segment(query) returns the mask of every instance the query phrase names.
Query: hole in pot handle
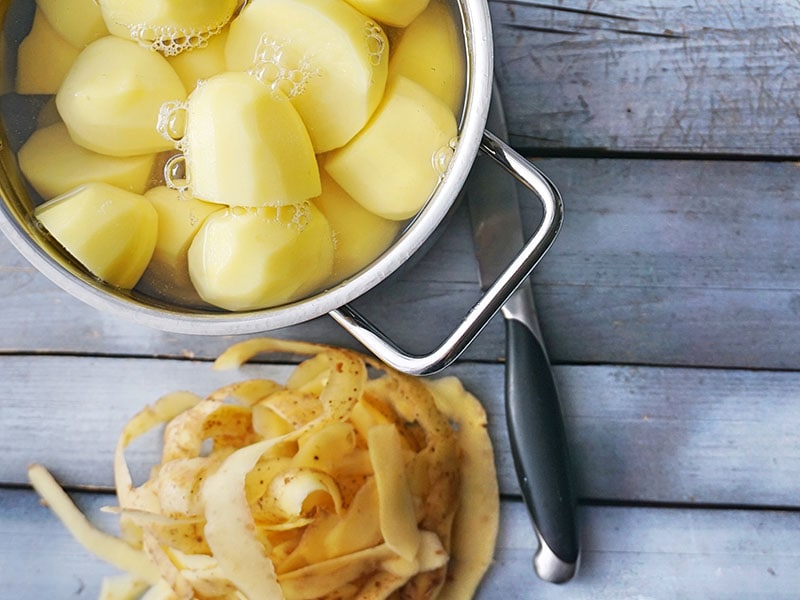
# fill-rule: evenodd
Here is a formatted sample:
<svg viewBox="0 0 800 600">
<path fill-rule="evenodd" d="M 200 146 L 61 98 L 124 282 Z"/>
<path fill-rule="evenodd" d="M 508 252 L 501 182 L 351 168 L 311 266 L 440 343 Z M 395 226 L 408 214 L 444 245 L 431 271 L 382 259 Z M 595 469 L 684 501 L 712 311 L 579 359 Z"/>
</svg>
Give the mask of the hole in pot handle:
<svg viewBox="0 0 800 600">
<path fill-rule="evenodd" d="M 385 363 L 403 372 L 414 375 L 427 375 L 435 373 L 450 365 L 464 351 L 535 267 L 553 243 L 563 221 L 563 203 L 559 192 L 550 180 L 537 168 L 488 130 L 484 132 L 480 149 L 520 182 L 540 200 L 543 208 L 543 217 L 536 231 L 527 241 L 519 253 L 469 311 L 459 326 L 434 350 L 427 354 L 419 355 L 406 353 L 355 309 L 347 304 L 329 313 L 341 326 Z"/>
</svg>

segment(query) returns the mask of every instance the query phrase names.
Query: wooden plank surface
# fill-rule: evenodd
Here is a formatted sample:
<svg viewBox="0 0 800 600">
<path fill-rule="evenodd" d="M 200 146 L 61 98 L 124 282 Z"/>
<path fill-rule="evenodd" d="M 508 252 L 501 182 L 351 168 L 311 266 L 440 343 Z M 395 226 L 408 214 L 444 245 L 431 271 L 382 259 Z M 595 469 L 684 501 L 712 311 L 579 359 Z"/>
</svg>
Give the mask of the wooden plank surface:
<svg viewBox="0 0 800 600">
<path fill-rule="evenodd" d="M 521 502 L 504 501 L 501 508 L 501 524 L 495 560 L 475 600 L 495 598 L 527 598 L 585 600 L 704 598 L 792 599 L 800 585 L 800 512 L 644 508 L 595 506 L 582 507 L 579 512 L 582 535 L 581 576 L 563 587 L 545 583 L 534 576 L 530 563 L 536 544 L 529 528 L 520 526 L 527 518 Z M 118 571 L 87 554 L 28 490 L 0 490 L 0 539 L 15 539 L 14 546 L 0 545 L 0 584 L 8 598 L 96 598 L 101 577 Z M 74 499 L 98 526 L 114 532 L 113 516 L 98 511 L 114 499 L 102 494 L 76 494 Z"/>
<path fill-rule="evenodd" d="M 713 161 L 546 159 L 535 161 L 561 188 L 567 211 L 562 233 L 533 276 L 540 316 L 552 358 L 557 363 L 612 363 L 783 369 L 800 365 L 800 269 L 795 258 L 800 252 L 800 215 L 796 182 L 799 167 L 790 163 Z M 109 317 L 70 298 L 34 271 L 4 239 L 0 241 L 0 348 L 6 352 L 43 352 L 139 354 L 146 348 L 167 356 L 215 357 L 231 340 L 165 334 Z M 478 296 L 476 270 L 465 209 L 459 212 L 427 255 L 358 302 L 361 309 L 406 346 L 419 352 L 433 347 L 454 326 Z M 354 342 L 327 317 L 282 332 L 278 335 L 350 345 Z M 473 360 L 494 360 L 504 354 L 504 333 L 500 323 L 493 323 L 464 357 Z M 525 203 L 527 222 L 533 222 L 531 203 Z"/>
<path fill-rule="evenodd" d="M 800 373 L 605 366 L 565 366 L 556 368 L 579 497 L 596 501 L 800 507 L 800 382 Z M 66 485 L 112 488 L 112 453 L 123 424 L 140 409 L 170 391 L 187 390 L 203 395 L 228 382 L 257 376 L 283 381 L 292 367 L 280 365 L 248 365 L 241 371 L 215 372 L 207 362 L 140 359 L 32 356 L 0 358 L 0 481 L 20 485 L 26 484 L 26 465 L 37 461 L 49 466 Z M 508 495 L 519 495 L 505 427 L 502 364 L 462 363 L 448 370 L 484 402 L 489 416 L 502 492 Z M 129 457 L 135 472 L 144 477 L 157 459 L 158 439 L 154 437 L 133 447 Z"/>
<path fill-rule="evenodd" d="M 594 151 L 800 156 L 800 119 L 797 104 L 800 63 L 798 22 L 800 10 L 796 2 L 738 2 L 711 0 L 706 2 L 606 0 L 600 3 L 589 0 L 490 0 L 498 62 L 497 77 L 506 102 L 512 141 L 517 147 L 553 149 L 561 154 L 572 148 Z"/>
<path fill-rule="evenodd" d="M 553 179 L 565 197 L 566 220 L 560 237 L 533 277 L 537 304 L 562 397 L 579 496 L 583 554 L 579 577 L 565 587 L 542 584 L 529 569 L 535 542 L 518 491 L 502 419 L 504 331 L 500 320 L 491 323 L 457 365 L 451 368 L 487 404 L 502 490 L 502 525 L 495 563 L 478 598 L 795 598 L 800 587 L 800 324 L 800 236 L 796 160 L 800 155 L 800 114 L 796 101 L 800 69 L 800 4 L 786 0 L 771 3 L 608 0 L 490 0 L 500 85 L 514 146 L 522 150 Z M 166 334 L 104 315 L 67 296 L 28 265 L 4 239 L 0 244 L 0 523 L 0 587 L 9 598 L 93 597 L 106 566 L 87 557 L 24 486 L 26 464 L 41 460 L 79 492 L 80 505 L 107 527 L 113 518 L 95 511 L 112 497 L 85 489 L 111 486 L 110 454 L 123 421 L 165 391 L 187 387 L 203 394 L 223 382 L 256 373 L 286 374 L 288 365 L 247 366 L 243 373 L 214 373 L 208 363 L 234 339 Z M 479 294 L 466 212 L 462 207 L 429 254 L 358 302 L 359 307 L 408 348 L 419 352 L 440 341 Z M 321 318 L 274 335 L 356 346 L 331 319 Z M 154 438 L 131 450 L 130 458 L 140 477 L 155 454 Z M 526 204 L 525 215 L 529 227 L 535 214 Z"/>
</svg>

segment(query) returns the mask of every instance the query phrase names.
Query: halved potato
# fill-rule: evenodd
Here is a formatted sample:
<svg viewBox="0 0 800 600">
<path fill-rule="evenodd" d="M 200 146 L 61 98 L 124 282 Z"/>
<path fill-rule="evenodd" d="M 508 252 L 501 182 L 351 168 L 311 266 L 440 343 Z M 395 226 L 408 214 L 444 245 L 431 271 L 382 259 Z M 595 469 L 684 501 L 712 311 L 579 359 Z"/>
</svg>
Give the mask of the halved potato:
<svg viewBox="0 0 800 600">
<path fill-rule="evenodd" d="M 36 0 L 37 6 L 42 12 L 52 27 L 66 40 L 78 49 L 82 49 L 90 43 L 108 34 L 98 3 L 94 0 Z"/>
<path fill-rule="evenodd" d="M 291 99 L 307 126 L 316 152 L 320 153 L 343 145 L 363 127 L 380 102 L 384 90 L 388 69 L 388 42 L 382 29 L 368 18 L 342 0 L 252 0 L 231 24 L 226 50 L 227 66 L 232 70 L 260 69 L 255 60 L 260 44 L 266 44 L 261 61 L 268 64 L 261 70 L 267 73 L 268 82 L 292 88 Z"/>
<path fill-rule="evenodd" d="M 465 88 L 466 68 L 461 32 L 457 29 L 456 24 L 449 8 L 440 1 L 435 0 L 409 25 L 401 33 L 398 42 L 393 46 L 389 68 L 390 78 L 400 74 L 422 85 L 446 103 L 456 115 L 460 113 Z"/>
<path fill-rule="evenodd" d="M 169 56 L 176 55 L 186 50 L 199 47 L 227 24 L 240 4 L 241 0 L 97 0 L 107 27 L 112 34 L 133 40 Z"/>
<path fill-rule="evenodd" d="M 428 199 L 442 174 L 436 165 L 440 154 L 446 155 L 450 144 L 457 134 L 457 124 L 449 107 L 422 86 L 404 77 L 398 76 L 391 81 L 384 100 L 367 126 L 344 147 L 333 151 L 326 156 L 324 168 L 342 188 L 366 209 L 387 219 L 404 220 L 414 215 Z"/>
<path fill-rule="evenodd" d="M 140 278 L 150 260 L 156 243 L 158 227 L 158 216 L 154 208 L 143 196 L 103 183 L 89 183 L 55 198 L 36 208 L 34 215 L 44 227 L 62 246 L 94 275 L 112 285 L 125 289 L 132 288 Z"/>
<path fill-rule="evenodd" d="M 75 142 L 93 151 L 114 156 L 127 156 L 151 153 L 169 149 L 174 145 L 159 133 L 157 127 L 161 105 L 168 101 L 183 101 L 186 97 L 185 89 L 180 79 L 165 58 L 131 41 L 108 35 L 90 44 L 79 55 L 55 97 L 58 109 Z"/>
<path fill-rule="evenodd" d="M 67 192 L 83 184 L 94 182 L 103 182 L 139 194 L 144 193 L 157 155 L 151 154 L 123 157 L 117 157 L 100 154 L 73 143 L 66 126 L 62 123 L 57 123 L 35 131 L 18 152 L 20 169 L 37 192 L 46 200 Z"/>
<path fill-rule="evenodd" d="M 240 206 L 273 206 L 297 203 L 318 195 L 320 191 L 318 168 L 308 132 L 296 111 L 286 98 L 276 94 L 254 77 L 244 72 L 227 72 L 208 79 L 190 95 L 187 107 L 185 136 L 182 143 L 185 153 L 189 185 L 193 196 L 210 202 Z"/>
<path fill-rule="evenodd" d="M 190 247 L 188 255 L 190 276 L 197 291 L 206 302 L 230 310 L 249 310 L 281 304 L 298 298 L 315 290 L 330 276 L 333 268 L 333 243 L 330 226 L 322 213 L 309 202 L 302 205 L 273 208 L 249 208 L 235 207 L 219 211 L 209 216 Z"/>
<path fill-rule="evenodd" d="M 144 195 L 154 207 L 158 215 L 158 236 L 151 261 L 138 284 L 138 289 L 160 298 L 197 306 L 201 301 L 190 280 L 188 268 L 188 250 L 194 238 L 208 217 L 215 212 L 224 209 L 219 205 L 206 202 L 190 197 L 184 197 L 176 190 L 163 186 L 149 189 Z"/>
<path fill-rule="evenodd" d="M 428 6 L 429 0 L 347 0 L 347 2 L 366 15 L 386 25 L 397 27 L 406 27 Z"/>
<path fill-rule="evenodd" d="M 18 94 L 55 94 L 78 56 L 80 51 L 61 36 L 46 19 L 41 10 L 37 8 L 35 12 L 31 30 L 18 46 L 17 61 L 16 90 Z"/>
<path fill-rule="evenodd" d="M 167 60 L 173 67 L 189 93 L 197 86 L 198 82 L 226 71 L 225 54 L 225 49 L 227 38 L 227 29 L 210 38 L 205 46 L 191 49 L 174 56 L 168 56 Z"/>
<path fill-rule="evenodd" d="M 312 200 L 327 218 L 333 231 L 335 252 L 334 257 L 334 277 L 340 279 L 353 274 L 374 260 L 386 249 L 397 234 L 401 226 L 400 222 L 386 219 L 367 210 L 349 196 L 323 169 L 320 174 L 322 183 L 322 194 Z"/>
</svg>

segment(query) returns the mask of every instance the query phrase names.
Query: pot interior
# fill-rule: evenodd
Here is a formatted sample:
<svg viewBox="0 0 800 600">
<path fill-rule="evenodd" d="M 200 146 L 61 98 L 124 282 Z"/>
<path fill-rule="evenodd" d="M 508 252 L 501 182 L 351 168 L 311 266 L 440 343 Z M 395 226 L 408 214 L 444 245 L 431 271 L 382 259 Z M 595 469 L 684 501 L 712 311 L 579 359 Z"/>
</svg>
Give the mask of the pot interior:
<svg viewBox="0 0 800 600">
<path fill-rule="evenodd" d="M 56 243 L 33 216 L 33 210 L 42 200 L 26 182 L 19 169 L 16 153 L 34 129 L 38 112 L 52 98 L 44 96 L 24 96 L 14 92 L 17 47 L 29 30 L 33 19 L 35 5 L 33 0 L 0 0 L 3 60 L 0 80 L 4 93 L 0 97 L 0 196 L 0 229 L 33 266 L 70 294 L 98 309 L 162 330 L 183 333 L 230 335 L 263 332 L 316 318 L 353 300 L 377 285 L 425 247 L 453 207 L 476 156 L 485 124 L 491 92 L 492 66 L 492 43 L 487 0 L 447 0 L 463 36 L 464 66 L 466 71 L 463 107 L 460 115 L 458 140 L 446 171 L 426 204 L 403 228 L 389 248 L 359 272 L 304 299 L 280 306 L 244 312 L 227 312 L 219 309 L 190 307 L 152 297 L 137 290 L 121 290 L 98 280 Z"/>
</svg>

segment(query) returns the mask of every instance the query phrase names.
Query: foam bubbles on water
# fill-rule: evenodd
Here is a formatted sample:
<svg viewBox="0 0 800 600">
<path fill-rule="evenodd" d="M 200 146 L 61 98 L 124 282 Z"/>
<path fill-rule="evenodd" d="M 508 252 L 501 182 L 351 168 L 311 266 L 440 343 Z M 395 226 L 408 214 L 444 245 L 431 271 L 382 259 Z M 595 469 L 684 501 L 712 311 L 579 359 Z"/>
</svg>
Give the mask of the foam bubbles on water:
<svg viewBox="0 0 800 600">
<path fill-rule="evenodd" d="M 183 150 L 183 139 L 185 134 L 188 105 L 186 101 L 182 101 L 174 100 L 163 103 L 159 110 L 156 128 L 160 135 L 166 139 L 175 143 L 176 148 Z"/>
<path fill-rule="evenodd" d="M 190 185 L 189 173 L 186 165 L 186 158 L 184 154 L 175 154 L 167 159 L 164 165 L 163 172 L 165 185 L 170 188 L 179 192 L 179 197 L 184 198 L 187 196 Z"/>
<path fill-rule="evenodd" d="M 129 34 L 131 38 L 145 48 L 157 51 L 166 56 L 175 56 L 187 50 L 207 47 L 209 39 L 221 31 L 225 24 L 219 24 L 204 30 L 192 29 L 185 29 L 168 26 L 152 26 L 145 24 L 134 24 L 129 27 Z"/>
<path fill-rule="evenodd" d="M 276 215 L 278 222 L 283 223 L 290 227 L 294 228 L 298 231 L 302 231 L 307 228 L 311 220 L 311 207 L 309 201 L 300 203 L 280 206 L 276 207 Z"/>
<path fill-rule="evenodd" d="M 371 21 L 367 22 L 366 35 L 366 40 L 367 54 L 371 64 L 374 66 L 380 65 L 384 58 L 386 51 L 386 46 L 384 34 L 380 26 Z"/>
<path fill-rule="evenodd" d="M 296 65 L 292 65 L 286 54 L 286 43 L 271 38 L 267 35 L 262 35 L 255 52 L 254 61 L 248 72 L 270 88 L 276 95 L 291 98 L 298 96 L 304 92 L 308 82 L 317 72 L 306 56 L 302 57 Z"/>
<path fill-rule="evenodd" d="M 436 150 L 432 156 L 432 166 L 440 178 L 445 176 L 448 170 L 456 149 L 458 142 L 458 138 L 454 137 L 449 141 L 448 145 L 442 147 Z"/>
</svg>

